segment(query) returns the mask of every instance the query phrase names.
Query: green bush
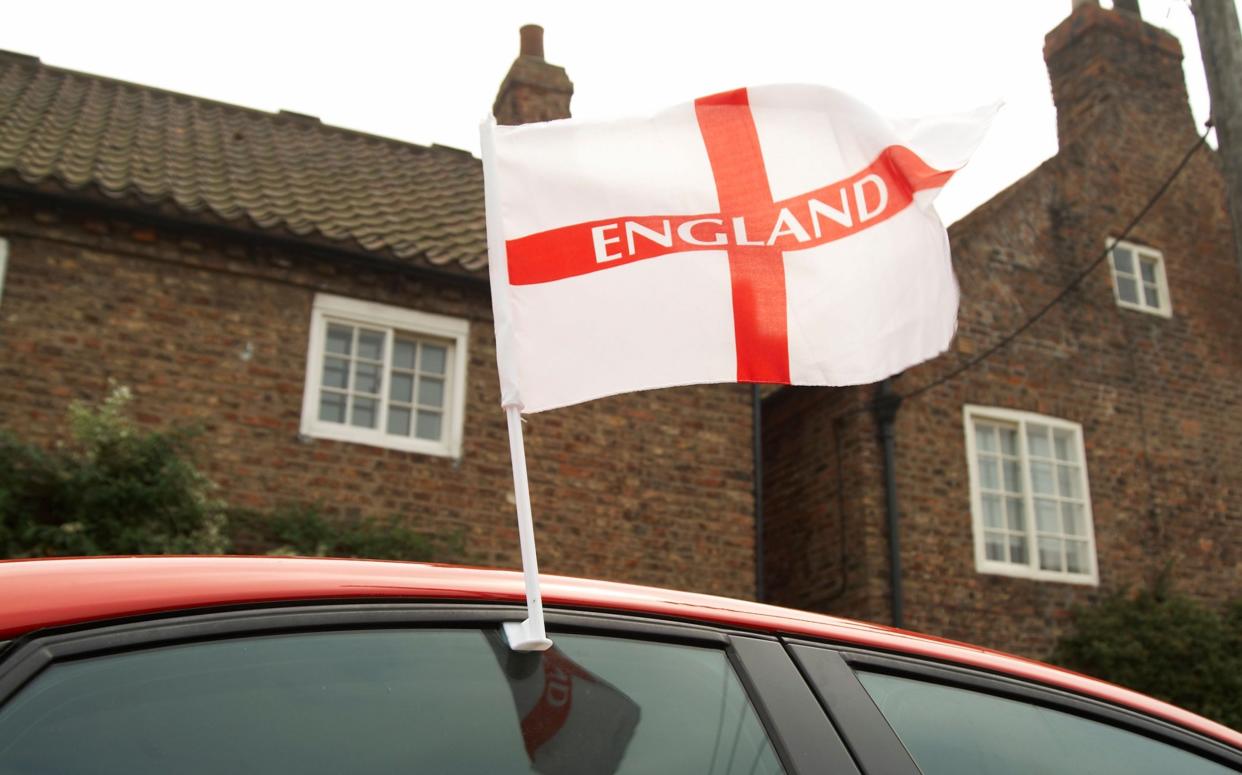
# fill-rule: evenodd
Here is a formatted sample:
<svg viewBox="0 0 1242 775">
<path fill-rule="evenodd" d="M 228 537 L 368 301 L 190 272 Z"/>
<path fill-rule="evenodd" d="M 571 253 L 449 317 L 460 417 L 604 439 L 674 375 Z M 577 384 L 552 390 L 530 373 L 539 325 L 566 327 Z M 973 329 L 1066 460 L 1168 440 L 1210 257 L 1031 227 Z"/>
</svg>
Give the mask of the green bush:
<svg viewBox="0 0 1242 775">
<path fill-rule="evenodd" d="M 212 497 L 213 485 L 189 461 L 191 432 L 138 432 L 123 411 L 132 397 L 126 388 L 116 388 L 97 409 L 76 402 L 70 409 L 70 441 L 49 452 L 0 433 L 0 557 L 23 557 L 120 554 L 220 553 L 226 548 L 224 503 Z"/>
<path fill-rule="evenodd" d="M 1124 686 L 1188 709 L 1236 729 L 1242 729 L 1242 599 L 1231 602 L 1222 613 L 1182 596 L 1168 593 L 1162 586 L 1133 596 L 1116 596 L 1096 605 L 1074 610 L 1072 630 L 1058 642 L 1050 662 Z"/>
<path fill-rule="evenodd" d="M 270 512 L 235 510 L 230 512 L 231 532 L 237 545 L 266 547 L 267 554 L 366 558 L 391 560 L 426 561 L 434 557 L 459 556 L 461 552 L 459 539 L 434 539 L 412 529 L 396 516 L 386 519 L 336 520 L 327 518 L 316 506 L 286 506 Z"/>
<path fill-rule="evenodd" d="M 121 554 L 216 554 L 240 549 L 260 553 L 407 560 L 462 557 L 461 538 L 434 538 L 413 530 L 399 518 L 335 520 L 326 518 L 317 507 L 292 505 L 269 512 L 229 508 L 214 486 L 192 463 L 194 432 L 183 428 L 150 432 L 136 427 L 125 412 L 132 397 L 129 389 L 118 387 L 96 408 L 76 402 L 70 409 L 70 440 L 48 451 L 0 432 L 0 558 Z"/>
</svg>

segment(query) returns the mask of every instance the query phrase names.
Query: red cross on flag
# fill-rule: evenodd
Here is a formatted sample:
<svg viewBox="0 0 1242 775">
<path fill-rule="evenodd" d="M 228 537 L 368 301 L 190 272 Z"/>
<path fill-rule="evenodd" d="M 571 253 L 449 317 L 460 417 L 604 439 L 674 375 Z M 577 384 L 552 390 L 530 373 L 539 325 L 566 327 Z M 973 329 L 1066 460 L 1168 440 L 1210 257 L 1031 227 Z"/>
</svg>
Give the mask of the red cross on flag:
<svg viewBox="0 0 1242 775">
<path fill-rule="evenodd" d="M 921 120 L 888 120 L 843 93 L 817 86 L 770 86 L 719 93 L 647 118 L 606 122 L 569 120 L 522 126 L 484 126 L 484 164 L 491 278 L 503 403 L 531 413 L 624 392 L 686 384 L 730 381 L 812 385 L 851 385 L 877 381 L 945 351 L 955 331 L 958 296 L 945 230 L 931 203 L 938 191 L 980 143 L 996 108 Z"/>
</svg>

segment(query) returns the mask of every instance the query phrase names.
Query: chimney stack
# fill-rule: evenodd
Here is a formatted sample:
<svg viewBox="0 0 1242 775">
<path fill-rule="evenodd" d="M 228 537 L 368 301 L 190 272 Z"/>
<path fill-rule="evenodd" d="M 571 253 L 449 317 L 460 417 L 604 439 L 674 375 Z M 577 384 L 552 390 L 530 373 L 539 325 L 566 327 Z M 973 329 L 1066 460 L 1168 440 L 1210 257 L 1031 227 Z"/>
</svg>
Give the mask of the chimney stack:
<svg viewBox="0 0 1242 775">
<path fill-rule="evenodd" d="M 1045 37 L 1044 53 L 1057 112 L 1058 139 L 1062 147 L 1083 131 L 1104 121 L 1117 136 L 1177 137 L 1184 132 L 1195 133 L 1181 65 L 1182 53 L 1178 40 L 1170 33 L 1141 20 L 1137 0 L 1115 0 L 1112 11 L 1100 7 L 1097 0 L 1073 0 L 1071 15 Z"/>
<path fill-rule="evenodd" d="M 502 82 L 493 105 L 493 114 L 499 124 L 514 125 L 569 118 L 573 85 L 563 68 L 546 62 L 544 55 L 542 26 L 524 25 L 520 30 L 520 53 Z"/>
</svg>

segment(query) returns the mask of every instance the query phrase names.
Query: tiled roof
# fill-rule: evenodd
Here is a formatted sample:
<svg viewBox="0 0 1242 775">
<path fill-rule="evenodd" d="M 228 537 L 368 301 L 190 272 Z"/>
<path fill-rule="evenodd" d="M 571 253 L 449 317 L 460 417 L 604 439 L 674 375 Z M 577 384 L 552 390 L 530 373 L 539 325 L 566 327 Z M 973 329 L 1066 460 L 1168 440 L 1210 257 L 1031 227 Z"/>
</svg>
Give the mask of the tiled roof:
<svg viewBox="0 0 1242 775">
<path fill-rule="evenodd" d="M 323 125 L 318 119 L 284 112 L 273 114 L 42 65 L 36 58 L 0 52 L 0 182 L 88 193 L 143 207 L 173 207 L 182 215 L 295 236 L 416 264 L 479 272 L 487 265 L 481 166 L 469 153 L 439 146 L 425 147 Z"/>
</svg>

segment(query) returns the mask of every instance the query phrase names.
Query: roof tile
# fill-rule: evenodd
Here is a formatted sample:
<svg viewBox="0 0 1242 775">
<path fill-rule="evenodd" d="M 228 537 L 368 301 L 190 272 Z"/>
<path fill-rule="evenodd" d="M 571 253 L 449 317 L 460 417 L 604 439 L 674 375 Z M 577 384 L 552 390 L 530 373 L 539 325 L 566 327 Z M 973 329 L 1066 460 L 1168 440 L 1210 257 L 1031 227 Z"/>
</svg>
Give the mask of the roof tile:
<svg viewBox="0 0 1242 775">
<path fill-rule="evenodd" d="M 140 205 L 174 205 L 185 214 L 312 237 L 354 249 L 363 248 L 409 264 L 455 265 L 475 273 L 487 267 L 481 165 L 471 154 L 440 146 L 424 147 L 324 125 L 315 119 L 285 112 L 272 114 L 44 65 L 34 58 L 0 52 L 0 174 L 33 185 L 56 183 L 70 190 L 87 189 Z"/>
</svg>

